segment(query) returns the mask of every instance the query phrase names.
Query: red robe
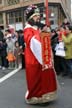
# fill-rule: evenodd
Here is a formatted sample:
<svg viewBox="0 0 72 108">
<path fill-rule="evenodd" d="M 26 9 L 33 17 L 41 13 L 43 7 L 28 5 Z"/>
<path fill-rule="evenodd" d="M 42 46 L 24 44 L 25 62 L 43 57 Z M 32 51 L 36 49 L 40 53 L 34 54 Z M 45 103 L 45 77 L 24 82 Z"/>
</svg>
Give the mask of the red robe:
<svg viewBox="0 0 72 108">
<path fill-rule="evenodd" d="M 54 71 L 54 69 L 50 69 L 42 70 L 42 61 L 40 59 L 42 58 L 37 58 L 35 54 L 37 52 L 33 53 L 33 51 L 37 49 L 41 43 L 40 35 L 40 31 L 38 30 L 36 29 L 38 28 L 33 28 L 33 27 L 29 25 L 25 27 L 24 32 L 24 38 L 26 45 L 25 52 L 26 72 L 27 86 L 27 90 L 28 88 L 25 98 L 28 104 L 29 103 L 33 104 L 36 103 L 42 103 L 50 101 L 55 99 L 56 97 L 57 86 L 56 79 L 56 75 Z M 32 52 L 31 45 L 31 44 L 34 44 L 32 43 L 31 42 L 33 38 L 37 40 L 40 43 L 36 45 L 35 48 L 34 47 Z M 37 56 L 39 55 L 41 57 L 39 54 L 41 54 L 41 51 Z M 33 45 L 32 45 L 33 47 L 35 46 Z M 38 50 L 37 53 L 39 52 Z"/>
</svg>

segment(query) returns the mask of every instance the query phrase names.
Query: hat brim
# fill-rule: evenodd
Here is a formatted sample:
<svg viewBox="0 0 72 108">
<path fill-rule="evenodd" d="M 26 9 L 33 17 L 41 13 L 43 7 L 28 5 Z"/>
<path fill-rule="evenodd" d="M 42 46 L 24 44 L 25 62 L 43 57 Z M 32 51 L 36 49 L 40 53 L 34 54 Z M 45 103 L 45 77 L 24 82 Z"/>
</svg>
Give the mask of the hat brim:
<svg viewBox="0 0 72 108">
<path fill-rule="evenodd" d="M 35 16 L 40 16 L 40 13 L 35 13 L 31 15 L 29 19 L 33 18 Z"/>
</svg>

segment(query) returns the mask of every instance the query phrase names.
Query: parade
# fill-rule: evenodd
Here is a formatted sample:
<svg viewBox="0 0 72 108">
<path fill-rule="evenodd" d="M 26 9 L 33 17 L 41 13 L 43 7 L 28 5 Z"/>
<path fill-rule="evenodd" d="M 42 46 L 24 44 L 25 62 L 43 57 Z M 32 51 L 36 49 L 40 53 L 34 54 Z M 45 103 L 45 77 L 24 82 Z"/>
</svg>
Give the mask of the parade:
<svg viewBox="0 0 72 108">
<path fill-rule="evenodd" d="M 6 24 L 5 29 L 3 29 L 1 25 L 0 30 L 0 75 L 1 93 L 2 95 L 2 90 L 4 94 L 5 94 L 3 98 L 1 94 L 3 101 L 5 104 L 5 97 L 6 99 L 7 106 L 10 107 L 11 102 L 7 102 L 10 101 L 9 98 L 11 99 L 13 104 L 13 98 L 14 100 L 14 108 L 23 107 L 25 106 L 27 108 L 27 107 L 31 108 L 38 107 L 43 107 L 57 108 L 55 107 L 62 108 L 71 108 L 71 91 L 72 71 L 72 25 L 71 20 L 68 14 L 63 13 L 65 14 L 59 12 L 61 10 L 58 10 L 59 14 L 58 18 L 54 20 L 55 14 L 48 9 L 50 9 L 50 5 L 48 0 L 44 0 L 43 2 L 44 10 L 35 3 L 31 3 L 24 8 L 24 14 L 22 14 L 24 18 L 24 20 L 23 18 L 24 23 L 19 22 L 15 23 L 16 25 L 9 23 Z M 20 104 L 20 99 L 22 103 L 23 102 L 21 107 L 19 104 L 17 106 L 17 98 Z M 1 103 L 1 108 L 6 107 L 4 103 L 3 106 L 2 105 Z M 58 21 L 54 25 L 53 21 Z M 21 91 L 21 98 L 20 95 L 20 89 Z M 70 96 L 70 100 L 69 103 L 68 101 Z M 14 91 L 14 88 L 16 88 L 16 91 Z M 7 96 L 8 96 L 8 100 L 7 101 Z M 61 100 L 65 99 L 65 101 L 64 101 Z M 69 4 L 67 2 L 67 1 L 65 3 Z M 18 88 L 19 86 L 19 90 L 18 92 Z M 13 93 L 9 93 L 9 91 L 11 92 Z M 68 104 L 64 102 L 66 101 Z M 5 86 L 5 89 L 1 89 L 4 88 Z M 17 0 L 16 3 L 18 3 Z M 57 5 L 58 4 L 54 5 L 57 6 Z M 21 17 L 22 16 L 18 17 L 21 18 Z M 59 16 L 60 19 L 58 19 Z M 14 85 L 18 84 L 17 85 L 17 86 Z M 63 3 L 65 2 L 60 2 Z M 16 98 L 15 96 L 16 93 Z M 1 102 L 2 104 L 2 99 Z"/>
</svg>

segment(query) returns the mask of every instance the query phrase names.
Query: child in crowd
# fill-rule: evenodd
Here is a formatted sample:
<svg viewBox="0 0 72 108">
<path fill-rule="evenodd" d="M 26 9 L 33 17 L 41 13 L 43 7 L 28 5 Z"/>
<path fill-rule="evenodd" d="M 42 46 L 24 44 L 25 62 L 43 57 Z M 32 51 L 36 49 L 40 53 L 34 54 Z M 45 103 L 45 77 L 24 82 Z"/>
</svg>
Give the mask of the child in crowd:
<svg viewBox="0 0 72 108">
<path fill-rule="evenodd" d="M 14 68 L 15 57 L 14 54 L 14 43 L 12 39 L 11 34 L 8 34 L 7 37 L 7 57 L 6 57 L 9 63 L 9 68 Z"/>
<path fill-rule="evenodd" d="M 19 46 L 19 44 L 17 40 L 15 43 L 15 47 L 14 54 L 16 58 L 15 65 L 16 68 L 18 68 L 22 65 L 21 62 L 21 55 L 23 51 L 22 50 Z"/>
<path fill-rule="evenodd" d="M 16 59 L 12 51 L 10 49 L 7 56 L 8 57 L 6 57 L 9 63 L 9 68 L 12 69 L 14 67 L 14 63 Z"/>
</svg>

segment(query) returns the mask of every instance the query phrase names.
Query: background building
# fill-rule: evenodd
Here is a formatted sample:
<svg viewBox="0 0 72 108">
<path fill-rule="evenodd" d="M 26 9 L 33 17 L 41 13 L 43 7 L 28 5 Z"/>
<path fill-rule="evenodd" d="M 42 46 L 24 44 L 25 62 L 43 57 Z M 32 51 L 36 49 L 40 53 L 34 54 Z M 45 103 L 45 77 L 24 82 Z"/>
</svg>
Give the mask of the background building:
<svg viewBox="0 0 72 108">
<path fill-rule="evenodd" d="M 23 29 L 25 21 L 25 16 L 24 12 L 27 5 L 28 6 L 30 4 L 36 4 L 40 7 L 41 13 L 41 14 L 43 17 L 42 21 L 44 21 L 45 17 L 45 14 L 44 9 L 45 11 L 44 5 L 44 1 L 46 0 L 0 0 L 0 26 L 3 30 L 4 29 L 8 26 L 6 25 L 12 25 L 14 26 L 16 30 Z M 62 23 L 65 17 L 67 17 L 69 21 L 71 18 L 71 0 L 48 0 L 49 2 L 49 18 L 52 26 L 53 25 L 54 27 Z"/>
</svg>

